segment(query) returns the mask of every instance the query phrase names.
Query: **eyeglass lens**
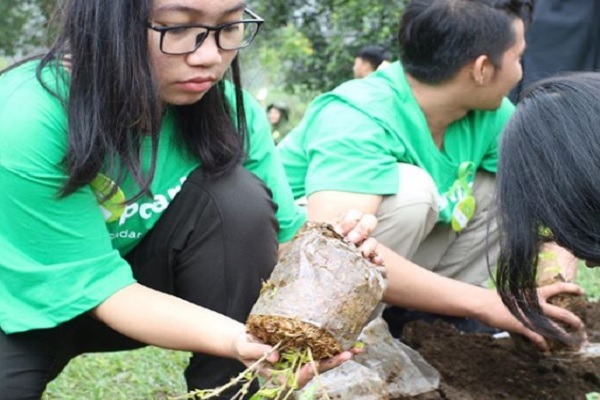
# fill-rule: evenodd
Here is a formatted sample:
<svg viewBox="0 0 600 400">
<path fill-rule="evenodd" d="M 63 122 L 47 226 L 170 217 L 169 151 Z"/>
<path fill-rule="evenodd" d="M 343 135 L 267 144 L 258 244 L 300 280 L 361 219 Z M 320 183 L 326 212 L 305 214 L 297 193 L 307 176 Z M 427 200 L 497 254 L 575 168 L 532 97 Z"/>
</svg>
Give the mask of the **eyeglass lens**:
<svg viewBox="0 0 600 400">
<path fill-rule="evenodd" d="M 195 50 L 206 38 L 209 34 L 209 29 L 201 27 L 183 27 L 165 31 L 162 43 L 162 50 L 167 53 L 176 54 L 188 53 Z M 250 44 L 258 29 L 258 24 L 253 22 L 239 22 L 224 26 L 218 29 L 216 33 L 218 47 L 224 50 L 234 50 L 242 48 Z"/>
</svg>

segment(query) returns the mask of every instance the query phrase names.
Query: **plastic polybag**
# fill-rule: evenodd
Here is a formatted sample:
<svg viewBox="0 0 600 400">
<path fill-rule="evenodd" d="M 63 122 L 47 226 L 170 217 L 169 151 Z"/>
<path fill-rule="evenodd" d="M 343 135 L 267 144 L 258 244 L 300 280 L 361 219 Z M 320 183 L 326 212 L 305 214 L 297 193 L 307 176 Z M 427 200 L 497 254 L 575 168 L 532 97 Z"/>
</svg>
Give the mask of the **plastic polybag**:
<svg viewBox="0 0 600 400">
<path fill-rule="evenodd" d="M 380 317 L 375 319 L 366 326 L 358 339 L 365 345 L 364 352 L 354 357 L 354 359 L 324 373 L 310 381 L 296 396 L 295 400 L 311 400 L 329 398 L 339 400 L 383 400 L 412 397 L 435 390 L 440 386 L 440 375 L 438 371 L 423 359 L 421 355 L 392 336 L 385 321 Z"/>
<path fill-rule="evenodd" d="M 283 253 L 270 278 L 264 285 L 260 295 L 251 312 L 247 322 L 248 331 L 261 340 L 272 345 L 280 344 L 282 349 L 311 349 L 314 360 L 329 357 L 352 347 L 382 298 L 386 283 L 382 269 L 365 259 L 354 244 L 348 243 L 327 224 L 307 222 Z"/>
</svg>

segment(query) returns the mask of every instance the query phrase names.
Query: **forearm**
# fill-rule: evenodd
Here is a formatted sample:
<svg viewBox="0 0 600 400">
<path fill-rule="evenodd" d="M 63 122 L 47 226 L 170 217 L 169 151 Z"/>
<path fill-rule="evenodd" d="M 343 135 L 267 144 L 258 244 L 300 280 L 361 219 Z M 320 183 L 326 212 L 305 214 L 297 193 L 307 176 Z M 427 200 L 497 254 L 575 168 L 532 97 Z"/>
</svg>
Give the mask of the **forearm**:
<svg viewBox="0 0 600 400">
<path fill-rule="evenodd" d="M 539 256 L 537 278 L 538 285 L 543 285 L 555 282 L 558 275 L 567 282 L 575 282 L 577 274 L 578 260 L 572 253 L 553 242 L 543 244 Z"/>
<path fill-rule="evenodd" d="M 172 349 L 206 353 L 227 357 L 235 357 L 233 343 L 236 337 L 246 330 L 244 325 L 227 317 L 176 297 L 162 293 L 138 284 L 133 284 L 122 289 L 110 297 L 92 311 L 91 314 L 117 331 L 127 336 L 144 343 Z"/>
<path fill-rule="evenodd" d="M 478 317 L 485 303 L 495 296 L 494 292 L 478 286 L 468 284 L 439 275 L 415 264 L 382 245 L 379 245 L 378 250 L 383 256 L 387 271 L 388 286 L 384 296 L 384 301 L 389 304 L 410 309 L 447 315 L 466 317 Z"/>
</svg>

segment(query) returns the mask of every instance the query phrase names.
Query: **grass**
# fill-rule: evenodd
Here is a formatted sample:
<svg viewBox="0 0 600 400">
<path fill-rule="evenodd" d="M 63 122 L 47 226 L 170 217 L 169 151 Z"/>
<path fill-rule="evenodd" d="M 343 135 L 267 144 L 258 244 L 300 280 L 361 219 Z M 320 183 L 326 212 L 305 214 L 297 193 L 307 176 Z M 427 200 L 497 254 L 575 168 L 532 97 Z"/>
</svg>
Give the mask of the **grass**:
<svg viewBox="0 0 600 400">
<path fill-rule="evenodd" d="M 189 357 L 188 353 L 164 350 L 153 347 L 148 347 L 143 349 L 125 352 L 83 355 L 73 360 L 58 378 L 49 385 L 42 400 L 72 400 L 76 399 L 97 400 L 163 400 L 169 397 L 186 393 L 186 389 L 182 374 Z M 578 283 L 584 287 L 589 298 L 594 301 L 600 300 L 600 271 L 581 267 L 579 274 Z M 600 393 L 590 393 L 586 400 L 600 400 Z"/>
<path fill-rule="evenodd" d="M 47 400 L 72 400 L 76 399 L 97 400 L 137 400 L 166 399 L 170 396 L 186 393 L 187 389 L 182 374 L 190 354 L 183 352 L 170 351 L 152 347 L 137 350 L 122 352 L 82 355 L 71 361 L 67 367 L 56 380 L 50 383 L 42 399 Z"/>
<path fill-rule="evenodd" d="M 583 266 L 579 268 L 577 281 L 579 285 L 585 289 L 587 296 L 590 301 L 600 301 L 600 271 L 597 269 L 591 269 Z"/>
</svg>

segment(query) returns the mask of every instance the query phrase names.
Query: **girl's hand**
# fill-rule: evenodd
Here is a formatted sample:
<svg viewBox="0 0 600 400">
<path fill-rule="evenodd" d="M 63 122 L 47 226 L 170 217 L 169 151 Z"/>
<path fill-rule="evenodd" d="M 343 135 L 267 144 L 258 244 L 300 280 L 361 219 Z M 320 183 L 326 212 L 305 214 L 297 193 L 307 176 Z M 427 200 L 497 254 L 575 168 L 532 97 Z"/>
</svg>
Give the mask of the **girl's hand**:
<svg viewBox="0 0 600 400">
<path fill-rule="evenodd" d="M 499 296 L 494 290 L 490 290 L 488 300 L 482 308 L 482 312 L 477 318 L 488 325 L 496 327 L 507 331 L 521 334 L 529 339 L 536 347 L 542 351 L 548 351 L 548 346 L 546 340 L 542 335 L 527 328 L 512 315 L 502 302 Z M 538 288 L 538 294 L 541 307 L 545 315 L 554 320 L 571 326 L 578 330 L 583 329 L 583 322 L 573 313 L 563 308 L 551 304 L 547 302 L 548 299 L 560 293 L 568 293 L 578 295 L 583 294 L 582 290 L 578 285 L 567 283 L 557 283 Z"/>
<path fill-rule="evenodd" d="M 235 357 L 248 367 L 252 367 L 260 374 L 268 378 L 271 376 L 271 370 L 274 364 L 279 360 L 280 354 L 276 351 L 271 346 L 261 343 L 251 335 L 244 332 L 236 337 L 234 344 L 234 353 L 238 355 Z M 354 348 L 349 351 L 342 352 L 333 357 L 304 365 L 298 373 L 296 382 L 298 386 L 296 389 L 300 389 L 304 386 L 319 373 L 320 374 L 336 367 L 352 358 L 352 356 L 363 351 L 359 348 Z"/>
<path fill-rule="evenodd" d="M 345 351 L 336 355 L 333 357 L 311 363 L 305 365 L 299 372 L 297 378 L 298 389 L 303 387 L 318 374 L 321 374 L 340 365 L 345 362 L 350 360 L 355 354 L 362 352 L 362 349 L 354 348 L 349 351 Z M 317 373 L 314 372 L 316 367 Z"/>
<path fill-rule="evenodd" d="M 547 300 L 556 295 L 563 293 L 578 295 L 583 295 L 583 290 L 577 285 L 570 283 L 556 283 L 538 288 L 538 295 L 543 314 L 554 321 L 559 322 L 572 327 L 577 331 L 581 331 L 585 328 L 581 319 L 570 311 L 564 308 L 548 303 Z M 526 330 L 522 333 L 527 337 L 542 351 L 548 351 L 548 346 L 546 340 L 539 334 L 528 329 L 522 328 Z"/>
<path fill-rule="evenodd" d="M 378 242 L 369 236 L 376 227 L 378 222 L 376 216 L 369 214 L 363 214 L 360 210 L 352 209 L 347 212 L 334 226 L 337 232 L 344 236 L 348 241 L 357 245 L 365 258 L 378 265 L 383 265 L 383 258 L 377 253 Z"/>
<path fill-rule="evenodd" d="M 237 335 L 235 338 L 233 346 L 233 353 L 238 360 L 248 367 L 254 366 L 260 373 L 264 373 L 267 366 L 277 362 L 279 358 L 279 353 L 273 349 L 273 347 L 259 341 L 251 335 L 246 332 L 244 327 L 244 331 Z M 257 364 L 262 358 L 263 362 Z"/>
</svg>

